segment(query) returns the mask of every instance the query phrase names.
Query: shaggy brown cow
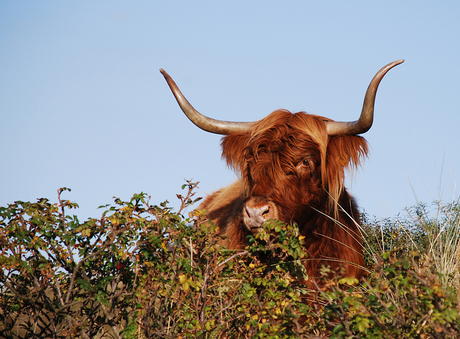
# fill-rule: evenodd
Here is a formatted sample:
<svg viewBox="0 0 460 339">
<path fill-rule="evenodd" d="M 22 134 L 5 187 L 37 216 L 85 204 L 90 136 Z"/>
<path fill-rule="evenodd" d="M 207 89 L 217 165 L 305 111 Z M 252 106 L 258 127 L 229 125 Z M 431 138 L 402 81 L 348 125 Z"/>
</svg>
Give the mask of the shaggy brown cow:
<svg viewBox="0 0 460 339">
<path fill-rule="evenodd" d="M 267 219 L 276 219 L 289 223 L 296 223 L 305 239 L 309 259 L 304 263 L 309 277 L 315 277 L 321 264 L 328 264 L 333 267 L 344 265 L 347 275 L 359 278 L 364 274 L 362 268 L 364 264 L 357 206 L 354 200 L 344 187 L 344 168 L 354 169 L 368 153 L 367 141 L 358 135 L 367 131 L 372 125 L 375 96 L 380 81 L 390 69 L 405 60 L 398 60 L 383 67 L 373 78 L 367 90 L 360 119 L 353 122 L 336 122 L 330 119 L 301 112 L 293 114 L 286 110 L 278 110 L 257 122 L 239 123 L 213 120 L 197 112 L 185 98 L 169 75 L 164 70 L 160 70 L 164 76 L 182 110 L 192 122 L 205 131 L 226 135 L 222 140 L 223 157 L 239 174 L 240 179 L 233 184 L 209 195 L 199 208 L 209 211 L 207 215 L 219 228 L 222 235 L 226 236 L 225 245 L 229 248 L 239 249 L 244 248 L 247 235 L 258 231 Z"/>
</svg>

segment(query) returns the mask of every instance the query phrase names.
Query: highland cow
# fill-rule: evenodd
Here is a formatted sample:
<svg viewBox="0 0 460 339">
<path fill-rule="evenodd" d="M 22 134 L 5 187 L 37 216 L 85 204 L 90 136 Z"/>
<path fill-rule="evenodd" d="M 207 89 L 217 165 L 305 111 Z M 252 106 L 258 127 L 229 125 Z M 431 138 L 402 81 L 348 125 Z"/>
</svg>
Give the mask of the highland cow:
<svg viewBox="0 0 460 339">
<path fill-rule="evenodd" d="M 258 232 L 267 220 L 274 219 L 297 224 L 301 235 L 305 236 L 305 248 L 309 257 L 304 263 L 311 283 L 318 274 L 318 269 L 325 264 L 334 267 L 344 267 L 346 276 L 361 278 L 364 273 L 363 248 L 359 222 L 360 216 L 355 201 L 344 187 L 345 169 L 355 169 L 369 153 L 366 140 L 359 135 L 368 131 L 373 122 L 374 104 L 377 89 L 381 80 L 390 69 L 404 61 L 398 60 L 383 67 L 372 79 L 366 93 L 361 114 L 356 122 L 337 122 L 327 118 L 301 112 L 293 114 L 286 110 L 277 110 L 259 121 L 241 123 L 215 120 L 198 113 L 184 97 L 173 80 L 164 70 L 160 69 L 182 110 L 195 125 L 208 132 L 225 135 L 222 140 L 222 156 L 239 175 L 239 179 L 231 185 L 209 195 L 199 207 L 207 211 L 207 217 L 218 226 L 224 243 L 228 248 L 243 249 L 246 245 L 247 235 Z"/>
</svg>

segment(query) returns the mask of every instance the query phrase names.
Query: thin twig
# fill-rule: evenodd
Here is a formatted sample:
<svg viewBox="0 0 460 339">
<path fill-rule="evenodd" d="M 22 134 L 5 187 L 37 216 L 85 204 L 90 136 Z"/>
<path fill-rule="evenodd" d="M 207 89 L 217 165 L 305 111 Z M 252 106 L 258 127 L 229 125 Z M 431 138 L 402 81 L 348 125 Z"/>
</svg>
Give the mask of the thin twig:
<svg viewBox="0 0 460 339">
<path fill-rule="evenodd" d="M 229 261 L 235 258 L 235 257 L 244 255 L 248 254 L 249 251 L 246 250 L 238 253 L 237 253 L 230 257 L 225 260 L 219 264 L 218 263 L 217 268 L 219 268 L 223 265 L 227 263 Z"/>
</svg>

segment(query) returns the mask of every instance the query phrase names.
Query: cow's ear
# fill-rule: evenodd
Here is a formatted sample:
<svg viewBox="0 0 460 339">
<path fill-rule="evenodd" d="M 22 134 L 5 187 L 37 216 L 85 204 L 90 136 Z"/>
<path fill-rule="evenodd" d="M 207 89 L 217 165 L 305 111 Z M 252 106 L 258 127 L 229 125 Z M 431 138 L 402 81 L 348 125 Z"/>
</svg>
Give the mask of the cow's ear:
<svg viewBox="0 0 460 339">
<path fill-rule="evenodd" d="M 348 135 L 340 135 L 336 136 L 330 137 L 326 153 L 326 165 L 322 166 L 323 184 L 327 188 L 330 195 L 330 207 L 335 210 L 341 193 L 342 193 L 344 186 L 344 170 L 347 169 L 353 172 L 362 162 L 368 153 L 368 146 L 366 141 L 363 137 Z"/>
<path fill-rule="evenodd" d="M 339 170 L 347 169 L 352 170 L 361 165 L 363 160 L 368 154 L 368 145 L 366 140 L 360 136 L 348 135 L 338 135 L 330 138 L 327 149 L 327 166 L 331 166 L 336 169 Z"/>
<path fill-rule="evenodd" d="M 227 136 L 223 137 L 221 142 L 222 150 L 222 156 L 226 161 L 228 166 L 234 168 L 237 172 L 241 173 L 243 168 L 245 150 L 250 136 L 246 133 L 235 133 Z"/>
</svg>

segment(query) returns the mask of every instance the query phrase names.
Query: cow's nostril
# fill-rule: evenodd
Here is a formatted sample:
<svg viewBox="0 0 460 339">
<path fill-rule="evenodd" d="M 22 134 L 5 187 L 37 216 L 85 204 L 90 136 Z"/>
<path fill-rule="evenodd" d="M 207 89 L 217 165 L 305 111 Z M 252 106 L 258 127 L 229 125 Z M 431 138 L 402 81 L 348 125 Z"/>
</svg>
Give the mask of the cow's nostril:
<svg viewBox="0 0 460 339">
<path fill-rule="evenodd" d="M 267 208 L 262 212 L 262 216 L 265 220 L 266 219 L 270 218 L 270 209 L 267 205 Z"/>
<path fill-rule="evenodd" d="M 250 214 L 248 209 L 246 206 L 244 209 L 245 214 L 244 217 L 246 217 L 250 218 Z"/>
</svg>

